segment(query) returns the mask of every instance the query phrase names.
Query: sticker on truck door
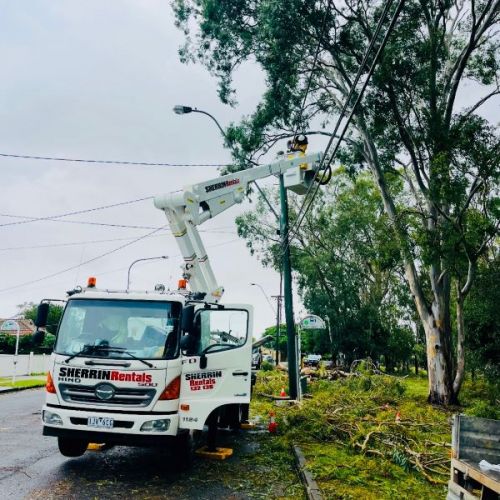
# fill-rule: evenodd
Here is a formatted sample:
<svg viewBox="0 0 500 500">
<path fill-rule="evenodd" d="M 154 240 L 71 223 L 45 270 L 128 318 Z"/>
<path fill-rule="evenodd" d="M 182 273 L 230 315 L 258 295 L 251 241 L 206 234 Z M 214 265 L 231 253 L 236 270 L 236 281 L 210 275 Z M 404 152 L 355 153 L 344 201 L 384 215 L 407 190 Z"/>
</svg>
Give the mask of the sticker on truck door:
<svg viewBox="0 0 500 500">
<path fill-rule="evenodd" d="M 184 375 L 185 379 L 188 383 L 191 391 L 206 391 L 213 390 L 217 383 L 217 379 L 222 377 L 222 370 L 215 370 L 217 371 L 195 372 L 187 373 Z"/>
</svg>

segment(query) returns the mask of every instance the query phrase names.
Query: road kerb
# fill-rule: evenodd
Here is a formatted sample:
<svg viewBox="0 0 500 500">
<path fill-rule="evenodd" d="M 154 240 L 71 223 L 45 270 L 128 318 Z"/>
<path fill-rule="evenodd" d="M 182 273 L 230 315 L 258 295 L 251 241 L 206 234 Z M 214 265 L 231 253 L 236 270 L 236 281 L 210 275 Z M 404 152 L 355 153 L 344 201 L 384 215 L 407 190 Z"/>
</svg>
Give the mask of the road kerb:
<svg viewBox="0 0 500 500">
<path fill-rule="evenodd" d="M 296 445 L 292 445 L 292 449 L 294 454 L 296 464 L 300 478 L 304 486 L 306 496 L 308 500 L 323 500 L 323 497 L 318 485 L 313 478 L 311 473 L 306 469 L 306 463 L 305 458 L 300 448 Z"/>
</svg>

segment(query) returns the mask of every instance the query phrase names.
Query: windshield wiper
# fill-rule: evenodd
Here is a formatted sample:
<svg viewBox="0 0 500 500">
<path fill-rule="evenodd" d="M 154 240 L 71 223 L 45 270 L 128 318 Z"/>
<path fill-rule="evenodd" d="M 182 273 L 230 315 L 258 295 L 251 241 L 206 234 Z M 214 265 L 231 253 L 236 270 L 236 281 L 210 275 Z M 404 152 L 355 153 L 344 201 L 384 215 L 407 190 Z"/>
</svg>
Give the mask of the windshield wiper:
<svg viewBox="0 0 500 500">
<path fill-rule="evenodd" d="M 84 354 L 89 354 L 93 352 L 94 352 L 96 346 L 89 344 L 85 344 L 80 351 L 77 352 L 65 359 L 64 362 L 67 363 L 76 357 L 81 355 Z"/>
<path fill-rule="evenodd" d="M 154 365 L 145 360 L 138 357 L 134 355 L 125 348 L 119 347 L 115 347 L 104 345 L 96 345 L 98 346 L 94 346 L 94 351 L 98 351 L 101 350 L 109 352 L 120 352 L 126 354 L 131 357 L 131 358 L 139 361 L 151 368 L 154 368 Z"/>
</svg>

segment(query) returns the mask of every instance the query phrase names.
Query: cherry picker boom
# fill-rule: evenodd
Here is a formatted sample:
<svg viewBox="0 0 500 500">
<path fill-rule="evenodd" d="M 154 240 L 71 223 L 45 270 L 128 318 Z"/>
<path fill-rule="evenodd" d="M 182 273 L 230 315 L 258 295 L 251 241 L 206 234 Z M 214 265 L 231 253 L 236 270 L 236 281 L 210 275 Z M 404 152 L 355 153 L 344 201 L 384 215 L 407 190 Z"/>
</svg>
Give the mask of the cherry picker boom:
<svg viewBox="0 0 500 500">
<path fill-rule="evenodd" d="M 305 194 L 314 180 L 320 166 L 321 154 L 298 154 L 272 164 L 251 168 L 185 187 L 182 191 L 156 197 L 154 201 L 155 206 L 164 211 L 166 215 L 184 260 L 183 277 L 189 284 L 192 294 L 204 294 L 204 299 L 210 302 L 218 303 L 224 292 L 224 288 L 218 284 L 197 227 L 210 219 L 215 217 L 234 205 L 243 201 L 252 182 L 272 176 L 283 175 L 285 186 L 298 194 Z"/>
</svg>

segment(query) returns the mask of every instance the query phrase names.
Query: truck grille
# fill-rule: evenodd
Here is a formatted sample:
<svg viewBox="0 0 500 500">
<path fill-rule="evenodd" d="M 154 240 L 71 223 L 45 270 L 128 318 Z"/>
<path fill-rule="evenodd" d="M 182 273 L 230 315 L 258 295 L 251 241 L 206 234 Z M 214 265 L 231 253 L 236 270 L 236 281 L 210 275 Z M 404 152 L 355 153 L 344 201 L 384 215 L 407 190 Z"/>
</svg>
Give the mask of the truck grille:
<svg viewBox="0 0 500 500">
<path fill-rule="evenodd" d="M 59 390 L 64 401 L 72 403 L 80 403 L 92 405 L 139 407 L 145 407 L 149 405 L 155 396 L 156 389 L 147 389 L 114 387 L 115 391 L 113 397 L 107 400 L 103 400 L 98 398 L 95 393 L 96 386 L 90 386 L 66 384 L 59 384 Z"/>
</svg>

